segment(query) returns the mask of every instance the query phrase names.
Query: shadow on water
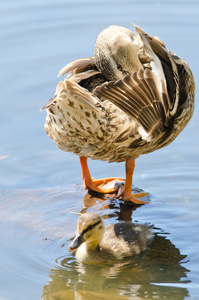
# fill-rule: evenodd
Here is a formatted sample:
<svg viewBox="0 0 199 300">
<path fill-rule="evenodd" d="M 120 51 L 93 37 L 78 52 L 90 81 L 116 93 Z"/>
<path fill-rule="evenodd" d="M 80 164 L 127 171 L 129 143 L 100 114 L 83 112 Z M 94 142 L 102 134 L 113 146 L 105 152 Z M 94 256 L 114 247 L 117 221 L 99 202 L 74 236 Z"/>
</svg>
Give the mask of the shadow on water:
<svg viewBox="0 0 199 300">
<path fill-rule="evenodd" d="M 162 229 L 156 228 L 154 223 L 154 237 L 147 250 L 138 257 L 121 261 L 117 263 L 100 266 L 84 264 L 78 261 L 72 256 L 63 256 L 56 259 L 56 266 L 52 268 L 49 275 L 50 279 L 48 284 L 44 285 L 42 295 L 42 300 L 83 299 L 110 299 L 111 296 L 115 299 L 185 299 L 189 294 L 187 289 L 179 286 L 191 282 L 186 278 L 189 271 L 186 267 L 186 255 L 182 255 L 179 250 L 168 238 L 168 233 L 164 233 Z M 133 214 L 139 207 L 138 205 L 126 204 L 118 200 L 100 198 L 99 195 L 88 193 L 84 198 L 81 213 L 87 211 L 98 211 L 104 220 L 113 221 L 115 224 L 115 219 L 122 221 L 131 221 Z M 171 286 L 174 282 L 176 286 Z"/>
</svg>

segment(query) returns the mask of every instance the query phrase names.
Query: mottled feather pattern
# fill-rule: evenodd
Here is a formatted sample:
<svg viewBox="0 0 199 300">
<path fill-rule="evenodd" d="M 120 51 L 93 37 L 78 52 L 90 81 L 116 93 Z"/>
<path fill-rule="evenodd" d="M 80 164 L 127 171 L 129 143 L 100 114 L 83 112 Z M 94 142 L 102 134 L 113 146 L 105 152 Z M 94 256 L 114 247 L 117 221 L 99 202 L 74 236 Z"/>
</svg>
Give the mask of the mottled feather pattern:
<svg viewBox="0 0 199 300">
<path fill-rule="evenodd" d="M 143 154 L 162 148 L 172 142 L 189 122 L 194 110 L 194 94 L 195 88 L 193 76 L 187 64 L 179 56 L 167 49 L 162 41 L 156 37 L 152 37 L 136 26 L 137 35 L 133 35 L 136 40 L 136 50 L 133 54 L 137 54 L 135 66 L 142 66 L 136 71 L 119 73 L 116 67 L 115 72 L 120 75 L 125 74 L 117 80 L 110 81 L 103 72 L 98 69 L 94 57 L 79 59 L 70 63 L 61 70 L 59 75 L 69 72 L 68 78 L 59 83 L 54 97 L 46 104 L 47 114 L 45 129 L 50 138 L 54 140 L 58 147 L 63 150 L 72 152 L 80 156 L 85 156 L 95 159 L 117 162 L 124 161 L 129 157 L 136 158 Z M 110 62 L 114 57 L 110 57 L 109 68 L 111 67 Z"/>
<path fill-rule="evenodd" d="M 52 98 L 50 105 L 48 103 L 47 110 L 48 114 L 46 120 L 45 129 L 50 138 L 52 138 L 60 149 L 65 151 L 72 152 L 79 155 L 88 156 L 95 159 L 114 161 L 117 157 L 118 162 L 124 160 L 123 154 L 124 150 L 135 139 L 135 135 L 129 139 L 129 134 L 119 147 L 117 137 L 124 131 L 127 126 L 128 132 L 132 131 L 132 120 L 116 106 L 108 101 L 104 101 L 103 104 L 95 97 L 90 93 L 72 81 L 66 79 L 64 82 L 60 82 L 56 91 L 56 97 Z M 121 118 L 117 118 L 119 114 Z M 107 144 L 107 140 L 111 142 Z"/>
<path fill-rule="evenodd" d="M 69 81 L 66 80 L 58 86 L 56 93 L 57 96 L 48 108 L 48 115 L 45 127 L 47 133 L 57 143 L 58 147 L 65 151 L 71 151 L 75 153 L 81 152 L 82 147 L 86 153 L 88 148 L 95 148 L 95 146 L 91 145 L 89 140 L 91 135 L 94 135 L 96 145 L 101 142 L 104 135 L 107 131 L 107 121 L 104 117 L 105 113 L 97 108 L 91 96 L 86 94 L 82 88 Z M 99 121 L 96 123 L 96 119 Z"/>
</svg>

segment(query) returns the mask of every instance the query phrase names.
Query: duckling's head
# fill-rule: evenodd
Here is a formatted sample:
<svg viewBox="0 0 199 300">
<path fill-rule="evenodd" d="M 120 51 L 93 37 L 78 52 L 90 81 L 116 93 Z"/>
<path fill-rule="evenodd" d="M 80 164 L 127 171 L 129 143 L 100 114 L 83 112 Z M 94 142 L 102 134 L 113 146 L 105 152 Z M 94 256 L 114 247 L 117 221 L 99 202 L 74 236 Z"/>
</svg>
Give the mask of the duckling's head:
<svg viewBox="0 0 199 300">
<path fill-rule="evenodd" d="M 122 79 L 125 75 L 130 74 L 137 71 L 143 67 L 138 57 L 139 51 L 143 44 L 139 36 L 132 31 L 126 28 L 114 25 L 112 25 L 101 32 L 98 37 L 95 44 L 94 60 L 97 67 L 101 72 L 107 80 L 115 80 Z"/>
<path fill-rule="evenodd" d="M 76 250 L 81 244 L 85 242 L 89 244 L 89 248 L 95 248 L 98 246 L 101 239 L 104 231 L 104 227 L 103 222 L 101 218 L 97 213 L 89 212 L 81 215 L 78 220 L 77 226 L 77 230 L 76 235 L 74 239 L 70 245 L 69 248 L 70 251 Z"/>
</svg>

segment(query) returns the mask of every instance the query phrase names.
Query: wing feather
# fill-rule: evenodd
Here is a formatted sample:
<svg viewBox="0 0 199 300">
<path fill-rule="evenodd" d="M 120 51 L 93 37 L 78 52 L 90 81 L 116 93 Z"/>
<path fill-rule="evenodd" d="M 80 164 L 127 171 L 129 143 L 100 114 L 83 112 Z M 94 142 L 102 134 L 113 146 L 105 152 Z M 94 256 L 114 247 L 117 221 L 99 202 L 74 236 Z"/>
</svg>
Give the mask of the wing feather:
<svg viewBox="0 0 199 300">
<path fill-rule="evenodd" d="M 163 123 L 167 124 L 166 120 L 170 106 L 170 100 L 167 91 L 167 89 L 162 81 L 162 91 L 159 90 L 159 84 L 158 80 L 154 74 L 149 69 L 145 69 L 126 76 L 121 80 L 114 82 L 105 83 L 94 90 L 94 95 L 98 97 L 102 100 L 108 100 L 113 103 L 126 113 L 132 118 L 136 119 L 142 126 L 148 132 L 156 126 Z"/>
<path fill-rule="evenodd" d="M 94 60 L 93 57 L 86 57 L 88 58 L 83 58 L 75 60 L 71 62 L 62 68 L 59 72 L 58 77 L 62 75 L 64 75 L 68 73 L 69 72 L 76 73 L 74 74 L 81 72 L 86 69 L 87 71 L 90 68 L 95 68 Z"/>
</svg>

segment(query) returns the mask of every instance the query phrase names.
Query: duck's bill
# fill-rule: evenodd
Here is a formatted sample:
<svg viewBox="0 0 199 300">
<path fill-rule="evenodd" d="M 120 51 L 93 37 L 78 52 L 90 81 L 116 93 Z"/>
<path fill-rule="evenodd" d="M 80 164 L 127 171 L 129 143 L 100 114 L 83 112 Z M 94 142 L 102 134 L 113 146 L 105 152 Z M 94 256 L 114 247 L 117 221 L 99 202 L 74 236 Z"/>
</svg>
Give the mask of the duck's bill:
<svg viewBox="0 0 199 300">
<path fill-rule="evenodd" d="M 74 239 L 71 244 L 70 244 L 68 248 L 70 250 L 68 251 L 73 251 L 77 249 L 84 241 L 83 236 L 81 235 L 76 235 Z"/>
</svg>

